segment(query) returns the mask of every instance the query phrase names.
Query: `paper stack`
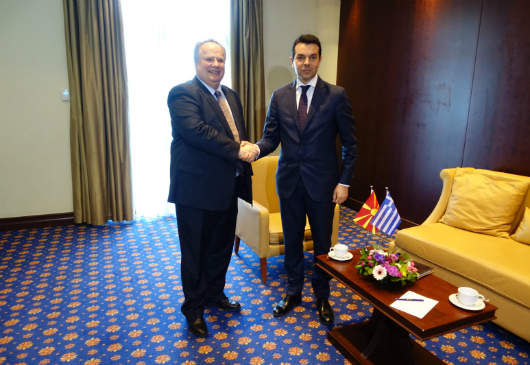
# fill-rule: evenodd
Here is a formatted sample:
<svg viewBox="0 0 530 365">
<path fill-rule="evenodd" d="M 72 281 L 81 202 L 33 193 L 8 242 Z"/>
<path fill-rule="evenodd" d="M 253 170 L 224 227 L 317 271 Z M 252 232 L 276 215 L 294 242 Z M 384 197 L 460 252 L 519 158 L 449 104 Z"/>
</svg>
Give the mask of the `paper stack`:
<svg viewBox="0 0 530 365">
<path fill-rule="evenodd" d="M 417 317 L 421 319 L 438 303 L 438 301 L 421 295 L 412 291 L 408 291 L 390 305 L 391 307 L 405 312 L 409 314 Z"/>
</svg>

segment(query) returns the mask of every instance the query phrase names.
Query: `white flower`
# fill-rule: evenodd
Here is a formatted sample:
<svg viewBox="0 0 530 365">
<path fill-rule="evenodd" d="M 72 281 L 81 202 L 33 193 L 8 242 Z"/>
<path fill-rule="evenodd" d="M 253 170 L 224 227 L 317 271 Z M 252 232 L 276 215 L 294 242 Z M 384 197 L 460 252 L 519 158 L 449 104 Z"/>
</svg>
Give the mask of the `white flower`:
<svg viewBox="0 0 530 365">
<path fill-rule="evenodd" d="M 380 265 L 378 265 L 373 268 L 373 276 L 376 280 L 380 280 L 384 279 L 387 275 L 387 271 L 384 266 Z"/>
</svg>

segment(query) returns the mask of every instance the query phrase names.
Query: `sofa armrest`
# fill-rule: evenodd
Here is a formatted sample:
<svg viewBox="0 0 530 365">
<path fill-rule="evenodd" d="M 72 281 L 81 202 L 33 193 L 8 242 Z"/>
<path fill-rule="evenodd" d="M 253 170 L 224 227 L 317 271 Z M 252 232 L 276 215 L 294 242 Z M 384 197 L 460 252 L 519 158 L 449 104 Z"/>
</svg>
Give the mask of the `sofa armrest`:
<svg viewBox="0 0 530 365">
<path fill-rule="evenodd" d="M 456 172 L 456 168 L 451 168 L 447 169 L 442 169 L 440 173 L 440 178 L 442 179 L 443 185 L 442 190 L 440 196 L 436 205 L 430 214 L 427 218 L 422 224 L 433 223 L 438 222 L 442 217 L 445 213 L 451 192 L 455 174 Z"/>
<path fill-rule="evenodd" d="M 245 201 L 238 198 L 238 212 L 236 226 L 236 236 L 245 242 L 253 251 L 257 253 L 260 258 L 266 257 L 267 250 L 269 243 L 269 212 L 267 208 L 255 201 L 254 200 L 252 205 Z"/>
</svg>

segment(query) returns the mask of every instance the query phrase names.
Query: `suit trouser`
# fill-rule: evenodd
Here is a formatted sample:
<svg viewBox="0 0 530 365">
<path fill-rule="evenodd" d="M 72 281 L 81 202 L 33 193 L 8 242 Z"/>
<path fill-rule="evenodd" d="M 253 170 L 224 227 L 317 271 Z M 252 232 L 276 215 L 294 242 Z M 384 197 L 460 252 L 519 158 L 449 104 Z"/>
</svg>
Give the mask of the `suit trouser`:
<svg viewBox="0 0 530 365">
<path fill-rule="evenodd" d="M 210 211 L 177 204 L 176 211 L 181 253 L 181 277 L 184 295 L 184 302 L 181 308 L 182 313 L 189 318 L 195 318 L 203 315 L 205 305 L 224 296 L 225 277 L 230 261 L 233 247 L 237 214 L 237 197 L 235 193 L 229 209 L 221 211 Z"/>
<path fill-rule="evenodd" d="M 280 198 L 280 207 L 285 248 L 285 267 L 287 274 L 287 294 L 296 295 L 302 292 L 304 277 L 304 263 L 303 242 L 306 220 L 306 214 L 309 220 L 312 236 L 314 253 L 313 262 L 315 262 L 315 257 L 329 252 L 331 241 L 333 218 L 335 204 L 331 201 L 321 202 L 312 200 L 300 178 L 293 193 L 289 198 Z M 329 283 L 330 275 L 313 265 L 312 285 L 315 296 L 319 299 L 328 299 L 330 290 Z"/>
</svg>

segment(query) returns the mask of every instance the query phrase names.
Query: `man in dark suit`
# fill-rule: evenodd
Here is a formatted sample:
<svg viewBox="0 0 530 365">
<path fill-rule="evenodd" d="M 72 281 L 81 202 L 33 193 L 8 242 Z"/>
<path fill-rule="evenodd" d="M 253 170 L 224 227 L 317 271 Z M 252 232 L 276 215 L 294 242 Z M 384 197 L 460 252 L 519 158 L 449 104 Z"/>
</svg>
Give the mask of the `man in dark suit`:
<svg viewBox="0 0 530 365">
<path fill-rule="evenodd" d="M 209 40 L 196 44 L 195 53 L 196 77 L 192 80 L 174 87 L 168 95 L 168 105 L 171 117 L 172 131 L 169 202 L 175 202 L 181 254 L 181 276 L 184 295 L 184 302 L 181 309 L 187 320 L 189 329 L 195 336 L 204 337 L 209 333 L 203 318 L 204 306 L 211 305 L 230 311 L 239 311 L 241 307 L 239 303 L 228 299 L 224 293 L 225 277 L 230 260 L 234 240 L 237 211 L 237 197 L 252 203 L 251 182 L 251 165 L 241 159 L 252 160 L 255 155 L 247 138 L 239 96 L 231 89 L 220 85 L 225 69 L 225 48 L 215 41 Z"/>
<path fill-rule="evenodd" d="M 347 199 L 354 166 L 356 143 L 351 105 L 343 88 L 328 83 L 319 78 L 317 74 L 321 59 L 321 47 L 319 39 L 312 35 L 302 35 L 293 42 L 291 60 L 297 76 L 296 80 L 274 91 L 268 110 L 262 139 L 257 144 L 260 149 L 260 157 L 272 152 L 281 142 L 281 149 L 276 178 L 280 205 L 285 247 L 285 268 L 288 276 L 286 295 L 275 305 L 273 313 L 276 317 L 284 315 L 300 302 L 304 279 L 303 240 L 306 218 L 306 214 L 311 227 L 315 256 L 326 253 L 330 250 L 334 206 L 343 202 Z M 325 324 L 331 324 L 335 318 L 329 303 L 329 276 L 315 266 L 313 271 L 312 285 L 316 300 L 320 321 Z M 336 138 L 339 134 L 342 144 L 342 164 L 340 172 L 336 148 Z"/>
</svg>

